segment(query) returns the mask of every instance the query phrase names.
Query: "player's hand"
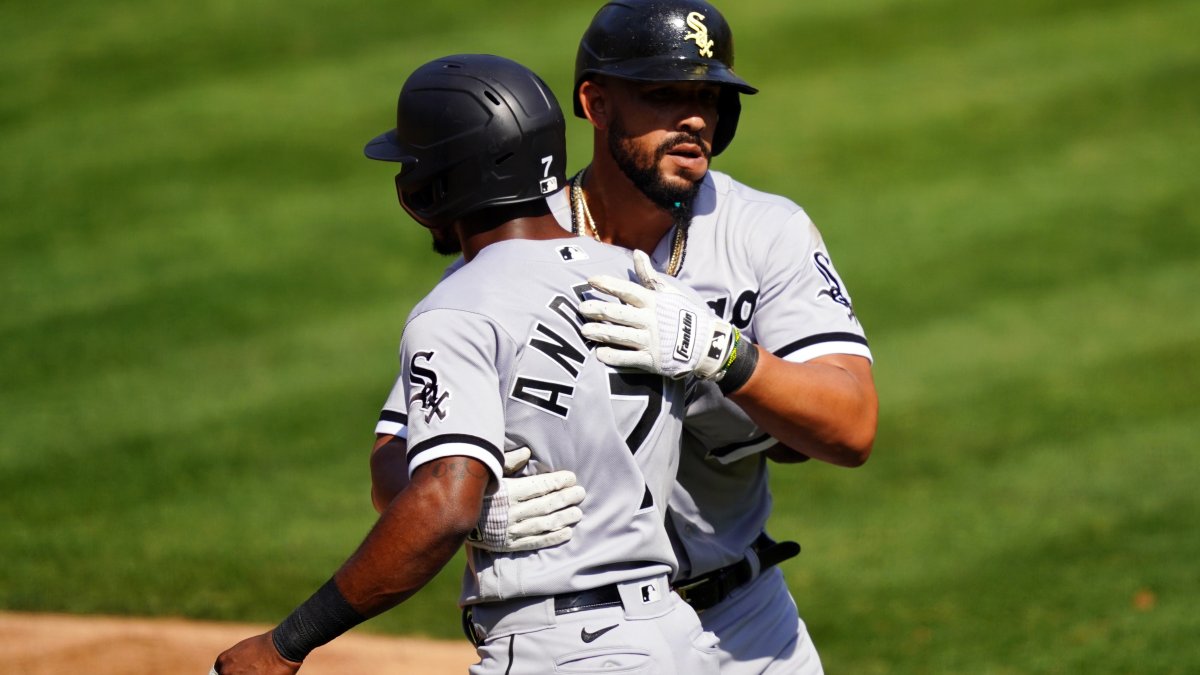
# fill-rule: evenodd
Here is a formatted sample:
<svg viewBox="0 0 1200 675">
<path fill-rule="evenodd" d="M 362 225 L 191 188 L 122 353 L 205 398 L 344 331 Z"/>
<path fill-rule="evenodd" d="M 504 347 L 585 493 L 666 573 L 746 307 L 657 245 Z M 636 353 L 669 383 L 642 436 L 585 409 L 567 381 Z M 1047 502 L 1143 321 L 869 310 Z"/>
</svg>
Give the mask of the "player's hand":
<svg viewBox="0 0 1200 675">
<path fill-rule="evenodd" d="M 734 330 L 730 324 L 717 318 L 704 302 L 685 295 L 662 281 L 644 251 L 634 250 L 634 267 L 642 285 L 607 275 L 593 277 L 588 280 L 592 287 L 618 298 L 621 302 L 590 300 L 582 302 L 579 311 L 591 320 L 582 326 L 585 338 L 606 344 L 597 350 L 597 356 L 603 363 L 616 367 L 631 367 L 674 378 L 694 375 L 703 379 L 716 379 L 726 366 L 733 346 Z"/>
<path fill-rule="evenodd" d="M 530 448 L 524 446 L 503 452 L 503 475 L 507 477 L 511 476 L 523 469 L 527 464 L 532 455 Z"/>
<path fill-rule="evenodd" d="M 576 484 L 576 475 L 570 471 L 561 471 L 518 477 L 508 476 L 524 468 L 531 456 L 529 448 L 518 448 L 505 453 L 504 464 L 505 476 L 494 493 L 484 497 L 480 518 L 476 529 L 467 539 L 475 547 L 498 552 L 508 552 L 534 550 L 562 544 L 570 539 L 573 533 L 572 527 L 582 519 L 582 512 L 577 506 L 587 496 L 584 488 Z"/>
<path fill-rule="evenodd" d="M 217 659 L 211 672 L 220 675 L 292 675 L 300 669 L 301 664 L 284 659 L 275 647 L 269 632 L 242 641 L 222 653 Z"/>
</svg>

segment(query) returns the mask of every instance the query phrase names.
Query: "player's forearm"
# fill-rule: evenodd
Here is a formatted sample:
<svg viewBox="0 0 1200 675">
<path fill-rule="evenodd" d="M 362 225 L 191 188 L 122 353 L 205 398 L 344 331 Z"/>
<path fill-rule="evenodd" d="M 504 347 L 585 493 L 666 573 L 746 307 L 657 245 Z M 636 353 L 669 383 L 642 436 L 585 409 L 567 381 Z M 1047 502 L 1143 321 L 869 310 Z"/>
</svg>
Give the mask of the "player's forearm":
<svg viewBox="0 0 1200 675">
<path fill-rule="evenodd" d="M 491 476 L 481 462 L 464 457 L 449 457 L 420 466 L 408 488 L 392 499 L 376 524 L 357 551 L 335 575 L 336 582 L 352 608 L 367 617 L 374 616 L 404 601 L 433 578 L 463 544 L 478 519 L 483 495 Z"/>
<path fill-rule="evenodd" d="M 327 583 L 291 613 L 280 625 L 265 635 L 238 644 L 218 657 L 218 665 L 236 667 L 235 672 L 245 672 L 244 663 L 255 663 L 264 657 L 278 669 L 294 671 L 312 650 L 324 645 L 365 620 L 401 603 L 422 587 L 453 557 L 478 517 L 483 495 L 491 476 L 482 462 L 465 457 L 446 457 L 418 468 L 410 487 L 391 502 L 357 550 Z"/>
<path fill-rule="evenodd" d="M 874 440 L 877 420 L 877 399 L 869 362 L 864 358 L 852 356 L 827 356 L 805 363 L 788 362 L 760 350 L 759 362 L 748 382 L 730 396 L 760 427 L 781 443 L 808 456 L 841 466 L 856 467 L 868 460 Z"/>
<path fill-rule="evenodd" d="M 372 502 L 376 511 L 381 514 L 393 499 L 409 485 L 407 454 L 407 448 L 405 440 L 391 435 L 381 434 L 377 438 L 370 460 L 370 467 L 372 484 L 371 489 Z"/>
</svg>

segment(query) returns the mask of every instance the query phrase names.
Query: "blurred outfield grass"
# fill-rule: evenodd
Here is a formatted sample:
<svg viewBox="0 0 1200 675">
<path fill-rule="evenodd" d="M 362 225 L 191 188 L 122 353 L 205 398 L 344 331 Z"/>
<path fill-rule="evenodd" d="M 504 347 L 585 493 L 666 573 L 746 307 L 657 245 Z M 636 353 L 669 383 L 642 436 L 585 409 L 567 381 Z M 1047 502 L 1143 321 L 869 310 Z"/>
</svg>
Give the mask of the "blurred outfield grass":
<svg viewBox="0 0 1200 675">
<path fill-rule="evenodd" d="M 874 458 L 854 472 L 810 464 L 776 470 L 774 533 L 802 540 L 806 552 L 783 566 L 830 673 L 1188 673 L 1200 670 L 1199 526 L 1200 234 L 1200 5 L 1186 1 L 761 0 L 723 7 L 738 36 L 738 72 L 763 91 L 746 101 L 737 140 L 716 167 L 804 205 L 822 229 L 871 339 L 883 411 Z M 535 68 L 567 102 L 576 42 L 598 3 L 436 3 L 217 1 L 187 7 L 163 0 L 0 4 L 0 600 L 0 608 L 275 621 L 329 576 L 371 524 L 366 463 L 375 415 L 394 377 L 396 344 L 408 309 L 435 282 L 443 263 L 394 203 L 390 167 L 363 159 L 361 145 L 391 124 L 397 87 L 414 66 L 442 54 L 471 51 L 503 54 Z M 429 589 L 366 629 L 457 637 L 456 562 Z M 571 120 L 572 170 L 584 164 L 591 138 L 584 122 Z"/>
</svg>

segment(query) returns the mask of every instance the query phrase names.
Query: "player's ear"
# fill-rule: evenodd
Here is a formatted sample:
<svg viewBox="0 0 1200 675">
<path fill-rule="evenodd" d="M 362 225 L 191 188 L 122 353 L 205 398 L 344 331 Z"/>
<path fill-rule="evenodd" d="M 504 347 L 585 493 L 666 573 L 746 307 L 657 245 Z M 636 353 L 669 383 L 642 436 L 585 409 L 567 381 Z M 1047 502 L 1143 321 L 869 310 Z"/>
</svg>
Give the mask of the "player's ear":
<svg viewBox="0 0 1200 675">
<path fill-rule="evenodd" d="M 594 79 L 587 79 L 580 86 L 578 96 L 584 115 L 597 130 L 607 130 L 609 123 L 609 112 L 611 107 L 607 92 L 602 84 Z"/>
</svg>

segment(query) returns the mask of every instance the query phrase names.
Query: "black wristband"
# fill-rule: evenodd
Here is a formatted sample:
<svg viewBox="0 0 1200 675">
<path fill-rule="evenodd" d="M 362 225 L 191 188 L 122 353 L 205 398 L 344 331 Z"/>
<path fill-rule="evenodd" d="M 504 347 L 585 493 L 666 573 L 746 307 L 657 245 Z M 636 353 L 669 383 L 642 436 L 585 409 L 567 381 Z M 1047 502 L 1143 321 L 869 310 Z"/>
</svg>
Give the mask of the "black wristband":
<svg viewBox="0 0 1200 675">
<path fill-rule="evenodd" d="M 272 632 L 273 644 L 283 658 L 298 663 L 303 661 L 311 651 L 331 641 L 367 619 L 351 606 L 332 578 L 295 610 Z"/>
<path fill-rule="evenodd" d="M 732 360 L 718 384 L 720 391 L 727 396 L 737 391 L 749 380 L 757 365 L 759 356 L 757 347 L 738 332 L 738 338 L 733 351 Z"/>
</svg>

